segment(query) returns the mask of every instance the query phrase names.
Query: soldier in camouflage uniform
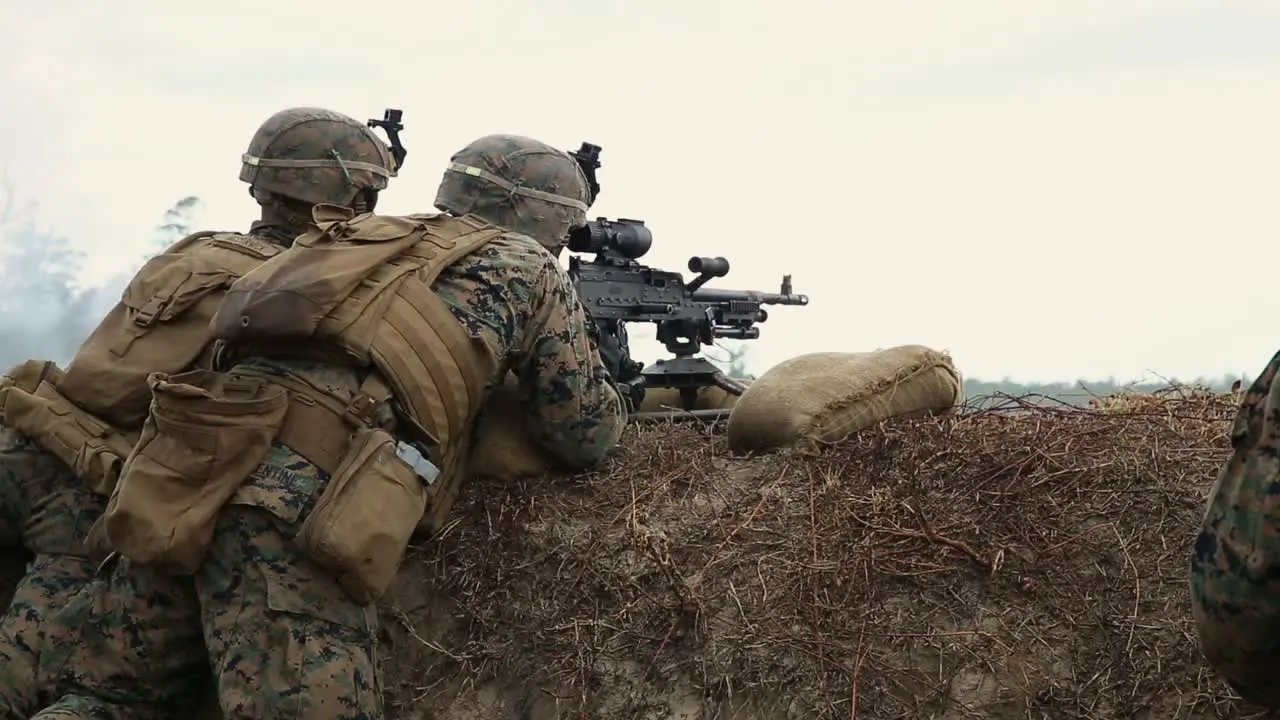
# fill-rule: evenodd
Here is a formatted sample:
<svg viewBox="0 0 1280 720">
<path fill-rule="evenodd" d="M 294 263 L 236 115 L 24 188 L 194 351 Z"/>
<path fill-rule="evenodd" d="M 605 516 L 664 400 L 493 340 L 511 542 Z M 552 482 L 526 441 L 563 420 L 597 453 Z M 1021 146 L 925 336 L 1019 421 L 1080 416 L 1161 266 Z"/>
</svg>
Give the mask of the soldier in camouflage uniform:
<svg viewBox="0 0 1280 720">
<path fill-rule="evenodd" d="M 74 668 L 66 668 L 72 692 L 54 702 L 62 692 L 53 688 L 80 633 L 78 625 L 63 626 L 50 620 L 51 611 L 63 605 L 92 579 L 97 565 L 87 555 L 84 539 L 105 508 L 107 497 L 91 491 L 69 466 L 28 438 L 7 429 L 0 433 L 0 541 L 7 547 L 23 546 L 35 555 L 0 627 L 0 718 L 26 718 L 53 702 L 39 717 L 174 717 L 175 713 L 158 702 L 167 698 L 157 689 L 129 707 L 118 707 L 109 695 L 104 701 L 75 691 L 82 682 L 92 682 L 95 676 L 77 677 Z M 387 147 L 364 124 L 339 113 L 317 108 L 294 108 L 274 114 L 255 133 L 244 156 L 240 175 L 262 211 L 245 236 L 226 232 L 217 236 L 242 245 L 282 249 L 307 228 L 313 203 L 327 202 L 365 210 L 373 208 L 379 191 L 396 172 Z M 66 372 L 87 361 L 88 349 L 113 340 L 111 319 L 126 311 L 122 301 L 84 345 Z M 150 603 L 180 602 L 189 596 L 185 589 L 160 585 Z M 198 364 L 207 365 L 213 356 L 211 343 L 204 348 L 174 348 L 174 352 L 200 357 Z M 171 323 L 209 324 L 195 307 Z M 124 367 L 86 375 L 107 382 L 124 373 Z M 130 283 L 157 282 L 150 263 Z M 163 346 L 167 331 L 163 323 L 152 331 Z M 199 251 L 180 243 L 166 253 Z M 131 368 L 144 374 L 149 367 Z"/>
<path fill-rule="evenodd" d="M 1246 701 L 1280 710 L 1280 382 L 1280 353 L 1276 354 L 1246 393 L 1230 434 L 1233 453 L 1221 470 L 1210 495 L 1202 525 L 1194 544 L 1190 577 L 1192 608 L 1205 658 Z"/>
<path fill-rule="evenodd" d="M 84 634 L 73 662 L 81 682 L 67 691 L 88 692 L 115 703 L 149 699 L 139 690 L 154 687 L 185 695 L 207 667 L 205 656 L 195 650 L 203 636 L 225 718 L 381 719 L 384 715 L 377 665 L 375 603 L 360 605 L 295 541 L 330 476 L 279 439 L 221 512 L 214 535 L 191 592 L 198 597 L 169 605 L 145 605 L 159 579 L 120 563 L 110 578 L 78 596 L 59 619 L 82 622 Z M 486 382 L 490 390 L 510 371 L 518 375 L 526 422 L 542 445 L 572 467 L 587 467 L 599 462 L 617 441 L 626 421 L 622 403 L 591 339 L 591 333 L 568 276 L 548 248 L 562 244 L 570 229 L 583 225 L 591 199 L 583 173 L 568 154 L 524 137 L 489 135 L 455 155 L 441 185 L 438 205 L 525 233 L 505 232 L 446 268 L 430 287 L 467 334 L 495 351 L 499 365 Z M 351 398 L 357 395 L 370 370 L 317 361 L 238 355 L 233 372 L 307 382 Z M 89 668 L 107 668 L 86 683 Z"/>
</svg>

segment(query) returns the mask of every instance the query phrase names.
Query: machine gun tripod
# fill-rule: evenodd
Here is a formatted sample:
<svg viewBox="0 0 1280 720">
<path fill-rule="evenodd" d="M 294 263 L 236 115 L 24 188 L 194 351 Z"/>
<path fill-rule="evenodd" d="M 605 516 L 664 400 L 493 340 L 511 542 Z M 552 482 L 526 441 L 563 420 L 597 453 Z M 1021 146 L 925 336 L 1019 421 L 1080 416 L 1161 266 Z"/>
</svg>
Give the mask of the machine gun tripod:
<svg viewBox="0 0 1280 720">
<path fill-rule="evenodd" d="M 739 396 L 745 391 L 747 386 L 728 376 L 704 357 L 677 357 L 669 359 L 660 359 L 640 373 L 645 378 L 646 388 L 674 388 L 679 390 L 682 407 L 668 410 L 635 412 L 630 416 L 633 420 L 641 422 L 690 419 L 714 421 L 728 418 L 730 409 L 695 409 L 698 391 L 703 388 L 715 386 L 734 396 Z"/>
</svg>

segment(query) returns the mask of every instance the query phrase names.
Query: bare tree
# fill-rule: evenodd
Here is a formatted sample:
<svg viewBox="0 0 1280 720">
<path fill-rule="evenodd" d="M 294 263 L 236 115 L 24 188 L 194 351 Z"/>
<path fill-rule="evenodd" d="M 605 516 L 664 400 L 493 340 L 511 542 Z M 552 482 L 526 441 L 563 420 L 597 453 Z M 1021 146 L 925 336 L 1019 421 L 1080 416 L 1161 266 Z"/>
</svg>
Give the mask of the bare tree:
<svg viewBox="0 0 1280 720">
<path fill-rule="evenodd" d="M 200 198 L 196 196 L 186 196 L 179 200 L 165 212 L 161 224 L 156 227 L 156 235 L 151 255 L 163 252 L 176 242 L 194 231 L 195 221 L 196 216 L 202 204 Z"/>
<path fill-rule="evenodd" d="M 720 368 L 728 377 L 741 379 L 753 377 L 749 375 L 745 359 L 750 350 L 749 346 L 742 342 L 730 343 L 718 343 L 717 347 L 728 354 L 728 358 L 719 360 L 712 358 L 708 355 L 708 359 Z"/>
</svg>

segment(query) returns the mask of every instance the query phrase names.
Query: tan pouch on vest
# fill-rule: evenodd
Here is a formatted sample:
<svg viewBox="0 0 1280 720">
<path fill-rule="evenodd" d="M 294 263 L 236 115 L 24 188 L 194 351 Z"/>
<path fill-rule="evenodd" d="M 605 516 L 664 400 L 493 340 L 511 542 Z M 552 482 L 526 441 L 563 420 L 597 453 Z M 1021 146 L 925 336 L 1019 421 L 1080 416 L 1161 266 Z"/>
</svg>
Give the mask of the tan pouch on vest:
<svg viewBox="0 0 1280 720">
<path fill-rule="evenodd" d="M 76 406 L 59 393 L 54 384 L 59 374 L 57 368 L 53 364 L 31 393 L 22 387 L 29 378 L 13 376 L 14 384 L 0 390 L 0 403 L 3 407 L 4 425 L 23 434 L 64 463 L 93 491 L 105 495 L 110 494 L 117 484 L 125 459 L 133 448 L 136 435 L 120 431 Z"/>
<path fill-rule="evenodd" d="M 261 379 L 198 370 L 171 376 L 156 373 L 147 378 L 152 390 L 151 412 L 144 425 L 139 442 L 126 461 L 122 476 L 105 514 L 106 531 L 112 547 L 134 562 L 162 567 L 171 572 L 191 574 L 199 567 L 207 550 L 219 511 L 262 461 L 283 422 L 289 401 L 285 390 Z"/>
<path fill-rule="evenodd" d="M 415 529 L 426 508 L 428 489 L 409 464 L 397 457 L 395 438 L 381 428 L 360 429 L 353 437 L 344 458 L 301 529 L 297 541 L 317 564 L 331 572 L 355 602 L 363 606 L 380 599 L 394 579 Z"/>
<path fill-rule="evenodd" d="M 251 238 L 208 238 L 215 233 L 196 233 L 179 244 L 187 247 L 183 254 L 168 251 L 149 260 L 124 289 L 120 302 L 108 313 L 76 352 L 59 384 L 60 391 L 79 406 L 119 427 L 139 429 L 145 420 L 151 399 L 146 382 L 151 372 L 178 373 L 195 367 L 210 342 L 209 321 L 224 291 L 236 277 L 218 257 L 245 266 L 258 264 L 278 250 L 264 241 Z M 204 248 L 190 249 L 198 241 L 209 243 Z"/>
<path fill-rule="evenodd" d="M 419 241 L 423 235 L 421 224 L 405 218 L 367 214 L 351 218 L 349 210 L 321 205 L 314 212 L 318 229 L 298 237 L 293 246 L 249 272 L 231 285 L 211 324 L 214 336 L 231 343 L 271 340 L 303 340 L 311 337 L 322 319 L 351 294 L 372 272 Z"/>
</svg>

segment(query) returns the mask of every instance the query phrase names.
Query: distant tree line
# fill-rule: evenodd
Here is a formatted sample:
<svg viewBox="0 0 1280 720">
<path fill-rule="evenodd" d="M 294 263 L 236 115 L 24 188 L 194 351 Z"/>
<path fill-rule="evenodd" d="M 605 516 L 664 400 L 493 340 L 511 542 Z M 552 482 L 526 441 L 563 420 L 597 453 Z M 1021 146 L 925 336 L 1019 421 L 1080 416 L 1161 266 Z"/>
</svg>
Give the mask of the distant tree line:
<svg viewBox="0 0 1280 720">
<path fill-rule="evenodd" d="M 1247 386 L 1252 380 L 1239 375 L 1225 374 L 1217 378 L 1171 379 L 1166 381 L 1122 382 L 1114 378 L 1047 383 L 1029 382 L 1017 382 L 1011 379 L 991 380 L 968 378 L 964 381 L 965 396 L 970 406 L 981 407 L 999 404 L 1005 396 L 1019 398 L 1025 402 L 1040 403 L 1063 403 L 1084 406 L 1093 398 L 1124 392 L 1149 393 L 1175 386 L 1200 387 L 1223 393 L 1230 391 L 1235 383 L 1240 382 Z M 756 378 L 761 371 L 750 362 L 751 348 L 747 342 L 720 342 L 715 350 L 710 350 L 704 355 L 729 376 L 735 378 Z M 648 337 L 642 329 L 632 333 L 633 337 Z"/>
<path fill-rule="evenodd" d="M 1073 382 L 1041 383 L 1021 383 L 1006 379 L 995 381 L 976 379 L 966 379 L 964 384 L 966 397 L 972 405 L 981 406 L 993 404 L 991 400 L 976 401 L 989 396 L 1008 396 L 1024 398 L 1032 402 L 1057 402 L 1086 406 L 1091 398 L 1123 392 L 1151 393 L 1174 385 L 1203 387 L 1216 392 L 1229 392 L 1235 383 L 1240 382 L 1247 386 L 1251 379 L 1235 375 L 1225 375 L 1218 378 L 1198 378 L 1188 381 L 1173 379 L 1161 382 L 1123 383 L 1111 378 L 1104 380 L 1078 380 Z"/>
<path fill-rule="evenodd" d="M 1176 385 L 1202 387 L 1217 392 L 1229 392 L 1235 383 L 1240 382 L 1247 386 L 1251 379 L 1236 375 L 1226 374 L 1216 378 L 1198 378 L 1191 380 L 1170 379 L 1166 381 L 1121 382 L 1114 378 L 1047 383 L 1017 382 L 1011 379 L 991 380 L 968 378 L 964 381 L 965 396 L 970 405 L 981 407 L 1000 403 L 1004 396 L 1020 398 L 1026 402 L 1063 403 L 1086 406 L 1090 399 L 1122 392 L 1150 393 Z M 716 353 L 708 352 L 707 357 L 731 378 L 756 378 L 759 371 L 751 367 L 749 344 L 744 342 L 723 342 Z"/>
</svg>

